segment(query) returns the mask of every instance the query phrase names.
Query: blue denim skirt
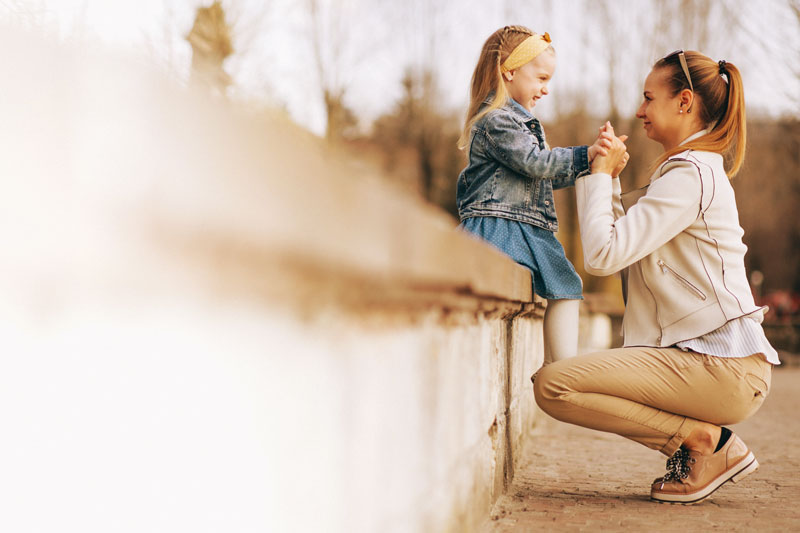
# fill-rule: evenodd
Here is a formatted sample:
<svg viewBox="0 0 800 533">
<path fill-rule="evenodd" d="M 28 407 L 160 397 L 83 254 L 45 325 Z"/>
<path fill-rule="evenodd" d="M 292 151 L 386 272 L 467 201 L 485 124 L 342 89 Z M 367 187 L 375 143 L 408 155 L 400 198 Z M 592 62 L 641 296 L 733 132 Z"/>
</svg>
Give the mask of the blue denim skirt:
<svg viewBox="0 0 800 533">
<path fill-rule="evenodd" d="M 497 217 L 471 217 L 462 221 L 459 227 L 485 240 L 531 271 L 534 293 L 546 299 L 582 299 L 582 282 L 571 262 L 567 259 L 563 247 L 552 232 L 523 222 Z"/>
</svg>

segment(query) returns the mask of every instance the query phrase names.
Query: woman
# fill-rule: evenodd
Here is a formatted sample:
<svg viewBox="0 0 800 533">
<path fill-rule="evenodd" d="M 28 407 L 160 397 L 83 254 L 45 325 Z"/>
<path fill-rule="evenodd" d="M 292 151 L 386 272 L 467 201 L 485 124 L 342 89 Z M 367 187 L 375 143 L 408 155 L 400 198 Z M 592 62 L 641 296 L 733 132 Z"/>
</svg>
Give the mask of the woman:
<svg viewBox="0 0 800 533">
<path fill-rule="evenodd" d="M 755 305 L 744 268 L 745 250 L 733 190 L 725 173 L 723 155 L 730 155 L 729 177 L 735 175 L 742 165 L 745 149 L 745 111 L 741 77 L 737 67 L 724 61 L 716 62 L 699 53 L 678 51 L 656 62 L 644 84 L 644 100 L 637 113 L 649 137 L 665 147 L 645 189 L 621 197 L 619 180 L 615 177 L 626 159 L 623 142 L 616 138 L 608 156 L 595 158 L 591 175 L 577 179 L 576 190 L 586 271 L 600 276 L 622 271 L 626 293 L 626 309 L 623 323 L 625 347 L 556 362 L 540 370 L 534 384 L 535 400 L 544 411 L 560 420 L 591 428 L 616 433 L 670 456 L 667 474 L 651 484 L 651 499 L 686 504 L 701 501 L 727 481 L 737 481 L 759 467 L 755 457 L 741 439 L 722 426 L 744 420 L 758 410 L 769 390 L 772 366 L 781 363 L 762 330 L 763 309 Z"/>
</svg>

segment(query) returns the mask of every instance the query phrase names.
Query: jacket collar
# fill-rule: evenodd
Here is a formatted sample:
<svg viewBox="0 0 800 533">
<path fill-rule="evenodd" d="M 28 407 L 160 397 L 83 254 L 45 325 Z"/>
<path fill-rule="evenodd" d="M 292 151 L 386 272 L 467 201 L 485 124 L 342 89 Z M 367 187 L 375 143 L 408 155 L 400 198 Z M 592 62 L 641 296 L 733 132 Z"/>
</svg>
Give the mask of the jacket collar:
<svg viewBox="0 0 800 533">
<path fill-rule="evenodd" d="M 678 144 L 681 145 L 685 144 L 706 134 L 709 133 L 710 129 L 703 129 L 691 135 Z"/>
<path fill-rule="evenodd" d="M 529 112 L 522 107 L 522 105 L 511 99 L 510 97 L 502 107 L 504 109 L 512 113 L 516 116 L 523 122 L 527 124 L 534 122 L 538 125 L 538 120 Z M 495 94 L 491 92 L 483 102 L 486 105 L 490 105 Z"/>
</svg>

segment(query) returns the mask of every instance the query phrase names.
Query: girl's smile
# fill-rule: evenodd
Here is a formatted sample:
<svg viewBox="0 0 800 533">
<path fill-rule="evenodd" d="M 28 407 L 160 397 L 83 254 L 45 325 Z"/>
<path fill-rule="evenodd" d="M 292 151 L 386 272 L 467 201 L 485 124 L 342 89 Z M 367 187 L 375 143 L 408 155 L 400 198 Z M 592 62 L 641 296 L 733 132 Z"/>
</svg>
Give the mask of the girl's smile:
<svg viewBox="0 0 800 533">
<path fill-rule="evenodd" d="M 509 95 L 530 112 L 541 97 L 549 94 L 548 84 L 554 73 L 556 62 L 554 53 L 546 51 L 518 69 L 507 72 L 504 79 Z"/>
</svg>

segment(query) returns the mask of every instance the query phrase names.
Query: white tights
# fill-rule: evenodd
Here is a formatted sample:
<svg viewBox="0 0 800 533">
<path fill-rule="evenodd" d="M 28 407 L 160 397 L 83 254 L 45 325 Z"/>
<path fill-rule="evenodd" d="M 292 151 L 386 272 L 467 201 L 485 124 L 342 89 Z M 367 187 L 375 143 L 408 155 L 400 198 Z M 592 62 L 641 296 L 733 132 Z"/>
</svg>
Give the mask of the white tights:
<svg viewBox="0 0 800 533">
<path fill-rule="evenodd" d="M 545 312 L 543 327 L 544 333 L 544 365 L 577 355 L 578 345 L 579 317 L 579 310 L 580 300 L 570 299 L 554 300 L 550 299 Z"/>
</svg>

